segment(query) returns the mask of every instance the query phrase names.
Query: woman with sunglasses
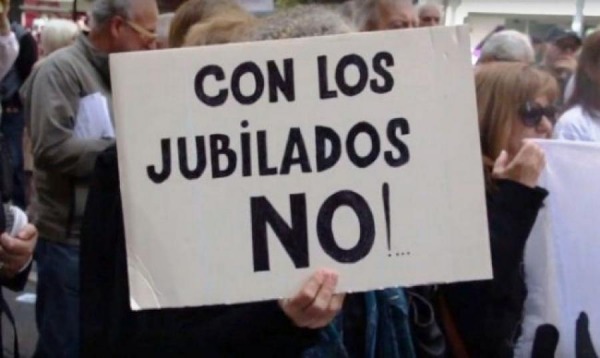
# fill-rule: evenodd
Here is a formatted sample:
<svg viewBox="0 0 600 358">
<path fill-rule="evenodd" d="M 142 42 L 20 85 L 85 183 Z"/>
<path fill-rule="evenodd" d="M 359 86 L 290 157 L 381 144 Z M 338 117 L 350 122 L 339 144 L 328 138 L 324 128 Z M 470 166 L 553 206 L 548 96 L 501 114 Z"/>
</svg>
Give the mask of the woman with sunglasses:
<svg viewBox="0 0 600 358">
<path fill-rule="evenodd" d="M 561 117 L 555 129 L 555 136 L 560 139 L 600 142 L 600 31 L 591 35 L 585 40 L 579 61 L 579 65 L 575 75 L 575 85 L 574 92 L 567 104 L 568 109 Z"/>
<path fill-rule="evenodd" d="M 537 186 L 538 179 L 545 164 L 543 152 L 538 145 L 528 140 L 534 138 L 550 138 L 554 121 L 554 109 L 550 105 L 558 97 L 558 85 L 551 75 L 526 64 L 505 62 L 484 64 L 478 67 L 475 78 L 481 142 L 486 183 L 486 193 L 493 274 L 493 280 L 452 284 L 441 287 L 440 316 L 446 335 L 449 349 L 453 356 L 482 357 L 513 357 L 513 345 L 519 335 L 522 310 L 526 294 L 522 268 L 525 245 L 547 191 Z"/>
</svg>

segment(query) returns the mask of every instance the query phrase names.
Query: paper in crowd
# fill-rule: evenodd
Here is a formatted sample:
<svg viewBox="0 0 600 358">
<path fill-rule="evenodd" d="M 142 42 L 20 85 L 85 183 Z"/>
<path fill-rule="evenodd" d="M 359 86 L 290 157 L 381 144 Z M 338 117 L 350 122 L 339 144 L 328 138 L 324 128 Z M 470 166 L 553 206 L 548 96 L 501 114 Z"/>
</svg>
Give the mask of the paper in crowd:
<svg viewBox="0 0 600 358">
<path fill-rule="evenodd" d="M 111 55 L 111 70 L 132 307 L 146 309 L 244 302 L 291 296 L 317 268 L 332 268 L 340 274 L 339 291 L 363 291 L 387 287 L 491 278 L 490 254 L 474 87 L 469 54 L 469 36 L 467 27 L 441 28 L 380 32 Z"/>
<path fill-rule="evenodd" d="M 74 136 L 78 138 L 115 138 L 114 129 L 111 120 L 110 113 L 108 107 L 107 99 L 100 93 L 96 92 L 80 99 L 74 129 Z"/>
<path fill-rule="evenodd" d="M 522 333 L 516 352 L 516 357 L 531 357 L 531 351 L 537 328 L 543 324 L 550 324 L 556 327 L 559 333 L 559 343 L 555 357 L 576 357 L 576 342 L 584 343 L 588 337 L 596 352 L 600 352 L 600 308 L 598 294 L 600 279 L 600 221 L 600 186 L 598 182 L 600 175 L 600 144 L 563 141 L 545 141 L 541 143 L 546 157 L 546 167 L 539 184 L 549 191 L 549 195 L 528 240 L 525 255 L 525 273 L 528 295 L 525 303 Z M 587 323 L 582 313 L 587 317 Z"/>
</svg>

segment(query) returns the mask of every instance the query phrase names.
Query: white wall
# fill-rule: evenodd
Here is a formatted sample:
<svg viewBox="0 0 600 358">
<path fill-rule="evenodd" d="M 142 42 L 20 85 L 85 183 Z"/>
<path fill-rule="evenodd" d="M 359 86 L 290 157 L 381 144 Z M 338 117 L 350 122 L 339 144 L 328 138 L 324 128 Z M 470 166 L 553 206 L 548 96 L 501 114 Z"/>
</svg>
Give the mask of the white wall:
<svg viewBox="0 0 600 358">
<path fill-rule="evenodd" d="M 503 16 L 491 15 L 477 15 L 475 16 L 470 16 L 468 20 L 468 24 L 471 30 L 470 34 L 471 42 L 471 47 L 475 47 L 480 41 L 499 25 L 505 25 L 505 19 Z"/>
</svg>

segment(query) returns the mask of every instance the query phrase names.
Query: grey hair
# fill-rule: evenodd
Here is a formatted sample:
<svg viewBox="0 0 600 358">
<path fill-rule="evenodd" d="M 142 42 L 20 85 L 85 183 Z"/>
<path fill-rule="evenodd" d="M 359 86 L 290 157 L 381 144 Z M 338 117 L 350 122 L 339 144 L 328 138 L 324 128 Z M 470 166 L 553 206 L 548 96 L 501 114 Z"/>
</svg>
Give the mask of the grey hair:
<svg viewBox="0 0 600 358">
<path fill-rule="evenodd" d="M 40 35 L 40 45 L 44 56 L 47 56 L 56 50 L 69 45 L 73 42 L 80 30 L 76 23 L 70 20 L 62 19 L 50 19 L 44 26 Z"/>
<path fill-rule="evenodd" d="M 350 17 L 354 26 L 361 31 L 367 28 L 368 24 L 379 19 L 380 15 L 380 7 L 383 5 L 391 5 L 412 6 L 412 2 L 408 0 L 350 0 L 345 5 L 342 11 L 345 15 Z"/>
<path fill-rule="evenodd" d="M 522 62 L 531 63 L 535 60 L 534 50 L 529 37 L 523 33 L 513 30 L 503 30 L 493 35 L 486 41 L 481 50 L 479 62 L 503 61 Z"/>
<path fill-rule="evenodd" d="M 115 16 L 121 16 L 125 18 L 131 18 L 131 10 L 132 0 L 94 0 L 90 10 L 91 28 L 98 27 L 105 25 L 109 20 Z"/>
<path fill-rule="evenodd" d="M 354 31 L 354 29 L 341 14 L 319 5 L 304 5 L 294 7 L 290 9 L 280 11 L 263 19 L 256 28 L 249 36 L 248 40 L 252 40 L 257 41 L 261 40 L 295 38 L 348 33 Z"/>
<path fill-rule="evenodd" d="M 435 3 L 429 2 L 418 6 L 418 15 L 420 18 L 425 10 L 434 9 L 440 14 L 441 17 L 443 11 L 441 6 Z"/>
</svg>

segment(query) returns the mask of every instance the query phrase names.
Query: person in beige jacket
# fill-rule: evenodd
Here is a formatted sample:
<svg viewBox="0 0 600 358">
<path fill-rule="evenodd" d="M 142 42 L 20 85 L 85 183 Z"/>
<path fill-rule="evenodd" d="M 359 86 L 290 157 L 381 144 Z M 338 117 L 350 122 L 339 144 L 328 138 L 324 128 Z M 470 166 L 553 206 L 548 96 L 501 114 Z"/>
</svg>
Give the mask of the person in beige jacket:
<svg viewBox="0 0 600 358">
<path fill-rule="evenodd" d="M 110 53 L 151 49 L 156 48 L 157 4 L 152 0 L 95 0 L 91 10 L 91 29 L 89 34 L 79 36 L 73 45 L 54 52 L 32 74 L 21 90 L 25 105 L 27 122 L 31 131 L 34 162 L 34 177 L 37 194 L 37 224 L 40 238 L 36 252 L 38 275 L 36 314 L 39 336 L 35 356 L 50 357 L 79 357 L 79 250 L 80 224 L 86 200 L 90 177 L 98 154 L 114 142 L 112 129 L 111 88 L 108 58 Z"/>
</svg>

